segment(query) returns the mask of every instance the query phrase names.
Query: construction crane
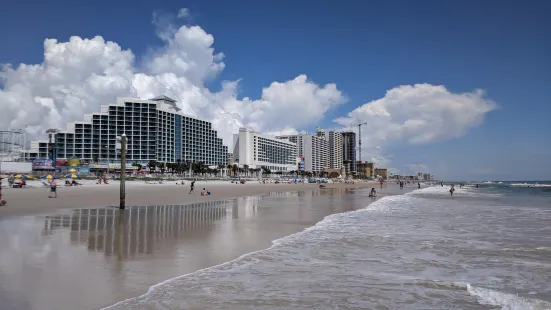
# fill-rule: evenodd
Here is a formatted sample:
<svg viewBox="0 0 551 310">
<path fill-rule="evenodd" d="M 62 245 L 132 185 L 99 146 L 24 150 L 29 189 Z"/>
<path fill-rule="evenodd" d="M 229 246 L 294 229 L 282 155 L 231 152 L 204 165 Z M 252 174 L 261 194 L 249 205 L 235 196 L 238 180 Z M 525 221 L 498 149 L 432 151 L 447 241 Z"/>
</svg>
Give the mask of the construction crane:
<svg viewBox="0 0 551 310">
<path fill-rule="evenodd" d="M 358 128 L 358 148 L 359 156 L 358 161 L 362 162 L 360 161 L 362 161 L 361 151 L 362 153 L 361 142 L 362 144 L 361 135 L 361 126 L 363 125 L 367 125 L 367 122 L 362 122 L 364 123 L 357 124 Z"/>
</svg>

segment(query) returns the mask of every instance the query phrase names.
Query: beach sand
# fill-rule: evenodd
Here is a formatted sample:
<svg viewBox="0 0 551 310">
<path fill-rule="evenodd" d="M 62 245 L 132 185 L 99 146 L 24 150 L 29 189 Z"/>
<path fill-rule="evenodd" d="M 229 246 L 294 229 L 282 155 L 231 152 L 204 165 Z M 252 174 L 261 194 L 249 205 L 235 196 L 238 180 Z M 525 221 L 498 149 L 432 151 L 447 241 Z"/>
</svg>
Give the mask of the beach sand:
<svg viewBox="0 0 551 310">
<path fill-rule="evenodd" d="M 248 182 L 244 184 L 237 184 L 226 181 L 196 181 L 194 194 L 188 194 L 190 189 L 190 181 L 185 181 L 184 185 L 176 184 L 176 181 L 167 181 L 163 184 L 147 184 L 141 181 L 126 182 L 126 205 L 185 204 L 231 198 L 233 197 L 259 195 L 271 192 L 284 192 L 302 190 L 311 190 L 318 189 L 318 184 L 261 184 L 257 182 Z M 5 217 L 27 215 L 35 215 L 39 213 L 50 213 L 60 209 L 100 207 L 109 206 L 119 206 L 119 181 L 113 181 L 109 184 L 95 184 L 95 181 L 79 180 L 86 185 L 74 187 L 66 187 L 58 184 L 58 198 L 48 198 L 49 188 L 43 187 L 40 181 L 28 181 L 30 188 L 16 189 L 3 189 L 4 198 L 8 203 L 6 207 L 0 207 L 0 219 Z M 335 183 L 323 184 L 328 188 L 358 188 L 379 186 L 373 182 L 358 182 L 354 184 Z M 204 188 L 211 192 L 211 196 L 201 196 L 200 192 Z"/>
<path fill-rule="evenodd" d="M 1 210 L 0 231 L 0 309 L 99 309 L 125 299 L 144 294 L 150 286 L 168 279 L 232 260 L 244 254 L 269 247 L 272 241 L 300 231 L 317 223 L 327 215 L 364 208 L 375 199 L 367 197 L 369 184 L 328 184 L 326 189 L 318 189 L 316 185 L 250 184 L 243 185 L 208 183 L 208 189 L 214 193 L 210 196 L 188 195 L 189 183 L 185 186 L 169 184 L 155 185 L 131 185 L 127 187 L 128 208 L 122 212 L 108 205 L 118 204 L 118 186 L 85 186 L 60 190 L 58 199 L 47 199 L 48 189 L 7 190 L 9 207 Z M 415 188 L 401 190 L 392 183 L 382 191 L 383 195 L 402 193 Z M 196 191 L 207 185 L 197 182 Z"/>
</svg>

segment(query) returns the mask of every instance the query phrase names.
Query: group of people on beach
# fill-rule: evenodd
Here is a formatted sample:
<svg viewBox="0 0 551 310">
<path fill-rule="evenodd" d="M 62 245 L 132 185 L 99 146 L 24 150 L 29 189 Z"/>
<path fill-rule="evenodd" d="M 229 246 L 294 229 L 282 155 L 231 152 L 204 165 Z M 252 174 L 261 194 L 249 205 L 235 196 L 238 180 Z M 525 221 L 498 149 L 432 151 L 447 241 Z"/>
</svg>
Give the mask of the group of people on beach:
<svg viewBox="0 0 551 310">
<path fill-rule="evenodd" d="M 207 190 L 205 189 L 207 188 L 203 188 L 200 193 L 201 196 L 207 196 L 211 195 L 211 192 Z M 189 194 L 195 194 L 195 190 L 194 192 L 195 186 L 195 180 L 191 182 Z"/>
<path fill-rule="evenodd" d="M 18 179 L 15 179 L 15 175 L 11 174 L 9 174 L 7 180 L 8 178 L 8 184 L 10 188 L 20 187 L 21 188 L 26 187 L 26 179 L 22 177 Z"/>
</svg>

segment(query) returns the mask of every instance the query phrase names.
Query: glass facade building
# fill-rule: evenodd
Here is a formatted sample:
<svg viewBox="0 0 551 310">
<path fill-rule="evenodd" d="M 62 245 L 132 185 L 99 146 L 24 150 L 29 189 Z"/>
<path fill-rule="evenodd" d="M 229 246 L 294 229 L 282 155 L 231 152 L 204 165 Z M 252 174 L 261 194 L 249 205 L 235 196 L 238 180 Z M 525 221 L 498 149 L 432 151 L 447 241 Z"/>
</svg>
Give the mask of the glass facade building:
<svg viewBox="0 0 551 310">
<path fill-rule="evenodd" d="M 160 96 L 149 100 L 145 100 L 129 98 L 118 98 L 115 104 L 103 105 L 100 112 L 84 115 L 84 121 L 71 122 L 65 131 L 60 131 L 55 134 L 55 141 L 56 159 L 79 158 L 86 161 L 115 162 L 120 160 L 120 156 L 116 150 L 117 137 L 126 134 L 127 138 L 127 162 L 134 163 L 146 163 L 152 160 L 169 163 L 178 161 L 201 162 L 210 165 L 227 165 L 227 146 L 224 146 L 210 122 L 183 114 L 176 105 L 176 101 L 165 96 Z M 31 143 L 31 150 L 27 151 L 26 158 L 31 159 L 35 157 L 47 157 L 45 153 L 48 142 L 43 140 Z"/>
</svg>

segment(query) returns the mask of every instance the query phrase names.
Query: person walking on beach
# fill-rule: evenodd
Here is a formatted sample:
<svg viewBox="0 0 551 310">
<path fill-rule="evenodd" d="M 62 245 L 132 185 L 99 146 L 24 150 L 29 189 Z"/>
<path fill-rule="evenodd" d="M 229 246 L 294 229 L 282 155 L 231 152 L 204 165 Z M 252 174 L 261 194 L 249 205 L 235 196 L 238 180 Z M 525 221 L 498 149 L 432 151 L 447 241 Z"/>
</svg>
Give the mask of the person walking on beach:
<svg viewBox="0 0 551 310">
<path fill-rule="evenodd" d="M 449 191 L 451 195 L 452 197 L 455 190 L 454 185 L 454 184 L 452 184 L 450 190 Z"/>
<path fill-rule="evenodd" d="M 50 184 L 50 193 L 49 198 L 57 198 L 57 185 L 55 179 L 52 179 L 51 183 Z"/>
<path fill-rule="evenodd" d="M 421 187 L 419 181 L 418 184 L 418 189 L 422 188 Z"/>
<path fill-rule="evenodd" d="M 194 188 L 195 180 L 191 182 L 189 194 L 194 193 Z"/>
</svg>

